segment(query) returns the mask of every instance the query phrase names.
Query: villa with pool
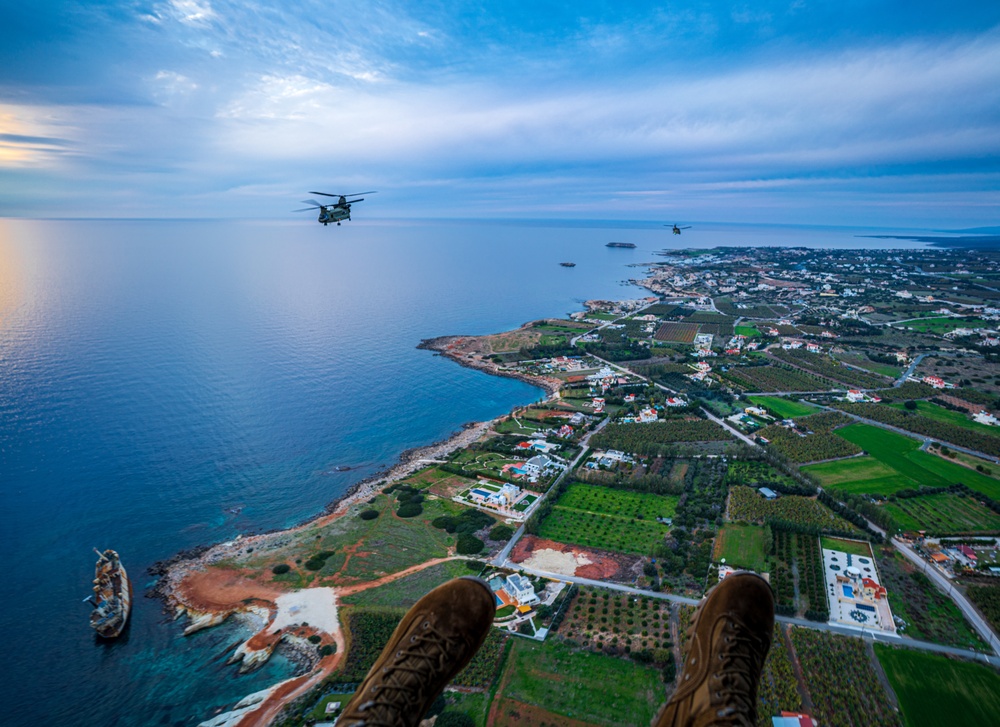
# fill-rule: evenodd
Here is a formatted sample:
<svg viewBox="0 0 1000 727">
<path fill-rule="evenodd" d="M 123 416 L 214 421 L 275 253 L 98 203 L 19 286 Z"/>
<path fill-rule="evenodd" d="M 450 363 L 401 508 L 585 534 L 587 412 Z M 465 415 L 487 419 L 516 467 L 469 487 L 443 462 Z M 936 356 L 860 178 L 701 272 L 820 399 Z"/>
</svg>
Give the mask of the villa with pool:
<svg viewBox="0 0 1000 727">
<path fill-rule="evenodd" d="M 865 556 L 823 548 L 822 554 L 831 622 L 857 627 L 895 633 L 896 627 L 889 605 L 886 588 L 881 584 L 874 557 L 870 554 Z"/>
</svg>

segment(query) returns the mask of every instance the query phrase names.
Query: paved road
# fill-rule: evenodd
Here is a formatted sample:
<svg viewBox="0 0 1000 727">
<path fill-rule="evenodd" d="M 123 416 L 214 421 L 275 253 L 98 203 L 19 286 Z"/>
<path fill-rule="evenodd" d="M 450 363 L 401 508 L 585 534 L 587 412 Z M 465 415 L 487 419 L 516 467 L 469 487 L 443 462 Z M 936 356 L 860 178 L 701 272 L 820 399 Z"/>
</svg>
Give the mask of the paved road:
<svg viewBox="0 0 1000 727">
<path fill-rule="evenodd" d="M 551 573 L 527 567 L 522 564 L 515 564 L 514 567 L 537 576 L 545 577 L 550 579 L 601 588 L 664 600 L 695 606 L 699 604 L 700 600 L 667 593 L 649 591 L 622 584 L 567 575 Z"/>
<path fill-rule="evenodd" d="M 813 391 L 785 391 L 763 392 L 747 392 L 746 396 L 795 396 L 799 397 L 809 395 L 824 395 L 842 394 L 848 390 L 847 388 Z M 871 389 L 861 389 L 861 391 L 871 391 Z"/>
<path fill-rule="evenodd" d="M 947 578 L 935 568 L 927 564 L 916 552 L 900 541 L 893 539 L 892 544 L 906 557 L 916 565 L 922 568 L 925 574 L 943 591 L 950 596 L 983 639 L 988 643 L 996 654 L 1000 656 L 1000 640 L 988 624 L 963 594 L 950 583 Z"/>
<path fill-rule="evenodd" d="M 581 449 L 579 453 L 563 472 L 553 481 L 546 493 L 543 493 L 535 507 L 537 509 L 550 492 L 554 492 L 563 478 L 575 468 L 587 450 L 590 438 L 605 427 L 609 420 L 605 417 L 593 430 L 589 432 L 581 439 L 580 444 Z M 507 561 L 510 552 L 518 540 L 524 535 L 526 523 L 522 523 L 517 529 L 506 545 L 491 562 L 495 567 L 500 567 Z"/>
<path fill-rule="evenodd" d="M 917 355 L 906 370 L 893 385 L 893 387 L 898 387 L 907 381 L 919 364 L 928 354 L 922 353 Z"/>
<path fill-rule="evenodd" d="M 752 447 L 760 446 L 757 442 L 740 432 L 718 417 L 713 414 L 707 409 L 702 407 L 701 411 L 708 419 L 714 422 L 723 428 L 731 435 L 737 438 Z"/>
</svg>

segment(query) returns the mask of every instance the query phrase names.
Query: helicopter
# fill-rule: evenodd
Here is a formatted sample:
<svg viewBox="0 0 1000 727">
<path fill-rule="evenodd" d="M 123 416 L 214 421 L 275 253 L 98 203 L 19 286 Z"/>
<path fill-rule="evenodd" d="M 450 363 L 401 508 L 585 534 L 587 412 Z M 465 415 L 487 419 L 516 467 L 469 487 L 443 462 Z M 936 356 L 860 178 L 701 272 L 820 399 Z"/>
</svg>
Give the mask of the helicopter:
<svg viewBox="0 0 1000 727">
<path fill-rule="evenodd" d="M 336 203 L 328 204 L 323 204 L 313 199 L 301 201 L 310 206 L 294 211 L 299 212 L 319 209 L 318 221 L 325 226 L 334 221 L 339 226 L 342 220 L 351 220 L 350 212 L 352 203 L 363 201 L 363 197 L 356 199 L 348 199 L 348 197 L 356 197 L 360 195 L 377 193 L 373 191 L 351 194 L 333 194 L 311 191 L 310 194 L 339 198 Z"/>
<path fill-rule="evenodd" d="M 682 230 L 691 229 L 691 226 L 680 227 L 675 223 L 672 227 L 672 233 L 676 235 L 680 235 Z M 669 225 L 663 225 L 666 226 L 671 226 Z"/>
</svg>

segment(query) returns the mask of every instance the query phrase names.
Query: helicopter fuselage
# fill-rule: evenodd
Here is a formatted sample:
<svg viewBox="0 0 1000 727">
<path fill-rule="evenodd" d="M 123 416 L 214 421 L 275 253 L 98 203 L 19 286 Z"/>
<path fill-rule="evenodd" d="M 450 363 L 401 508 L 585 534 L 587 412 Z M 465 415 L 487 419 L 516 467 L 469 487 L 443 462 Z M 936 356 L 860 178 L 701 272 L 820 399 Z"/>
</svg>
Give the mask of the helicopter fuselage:
<svg viewBox="0 0 1000 727">
<path fill-rule="evenodd" d="M 346 204 L 342 205 L 338 204 L 321 207 L 318 219 L 319 222 L 325 225 L 334 222 L 339 225 L 341 220 L 350 220 L 350 204 Z"/>
</svg>

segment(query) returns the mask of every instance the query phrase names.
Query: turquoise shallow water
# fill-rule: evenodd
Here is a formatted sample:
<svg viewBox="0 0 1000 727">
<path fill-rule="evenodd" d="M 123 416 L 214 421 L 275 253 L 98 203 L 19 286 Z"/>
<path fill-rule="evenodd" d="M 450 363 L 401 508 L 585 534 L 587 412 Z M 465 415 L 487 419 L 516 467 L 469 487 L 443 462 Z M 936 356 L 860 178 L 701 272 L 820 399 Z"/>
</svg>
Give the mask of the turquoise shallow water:
<svg viewBox="0 0 1000 727">
<path fill-rule="evenodd" d="M 651 252 L 667 246 L 759 243 L 859 246 L 853 231 L 721 226 L 676 238 L 657 226 L 353 222 L 335 230 L 304 222 L 50 221 L 0 221 L 0 527 L 10 596 L 0 618 L 7 641 L 0 695 L 3 724 L 193 725 L 248 694 L 292 673 L 294 666 L 279 656 L 255 674 L 240 676 L 223 662 L 245 632 L 236 624 L 181 638 L 182 625 L 165 619 L 160 602 L 144 598 L 148 565 L 192 545 L 228 539 L 239 533 L 287 526 L 315 514 L 354 482 L 395 461 L 403 450 L 443 438 L 468 421 L 492 418 L 542 395 L 522 382 L 485 376 L 414 347 L 423 338 L 456 333 L 485 333 L 580 309 L 585 298 L 642 296 L 645 291 L 619 283 L 642 272 L 626 265 L 654 259 Z M 92 546 L 117 548 L 131 573 L 137 594 L 128 636 L 110 644 L 98 644 L 87 626 L 86 596 L 93 571 Z M 605 241 L 632 240 L 636 250 L 610 250 Z M 578 263 L 572 270 L 557 266 L 564 259 Z"/>
</svg>

